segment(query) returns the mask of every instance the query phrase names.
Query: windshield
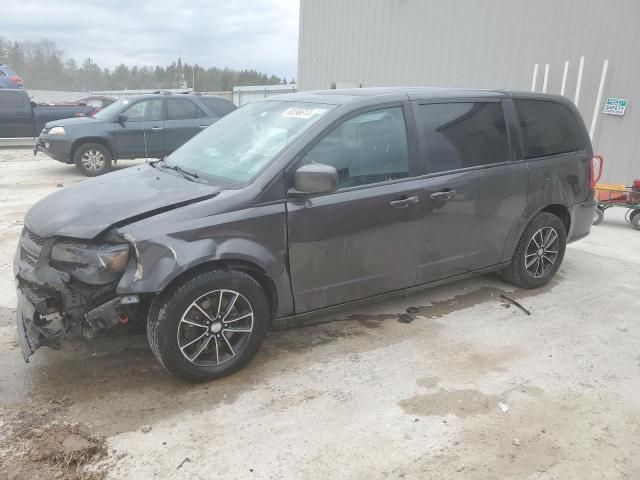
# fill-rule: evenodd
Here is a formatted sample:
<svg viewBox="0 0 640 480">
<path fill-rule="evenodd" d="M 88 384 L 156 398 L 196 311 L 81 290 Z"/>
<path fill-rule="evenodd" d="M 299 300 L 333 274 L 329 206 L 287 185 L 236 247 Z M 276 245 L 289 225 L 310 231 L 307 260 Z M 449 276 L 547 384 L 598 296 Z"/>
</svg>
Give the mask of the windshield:
<svg viewBox="0 0 640 480">
<path fill-rule="evenodd" d="M 99 120 L 103 120 L 110 121 L 114 120 L 120 111 L 124 109 L 132 101 L 128 98 L 124 98 L 119 100 L 104 108 L 98 112 L 93 115 L 93 117 Z"/>
<path fill-rule="evenodd" d="M 224 117 L 186 143 L 167 158 L 165 164 L 169 167 L 178 167 L 201 176 L 233 183 L 245 183 L 253 180 L 285 146 L 316 122 L 331 109 L 336 107 L 332 105 L 268 100 L 248 104 Z"/>
</svg>

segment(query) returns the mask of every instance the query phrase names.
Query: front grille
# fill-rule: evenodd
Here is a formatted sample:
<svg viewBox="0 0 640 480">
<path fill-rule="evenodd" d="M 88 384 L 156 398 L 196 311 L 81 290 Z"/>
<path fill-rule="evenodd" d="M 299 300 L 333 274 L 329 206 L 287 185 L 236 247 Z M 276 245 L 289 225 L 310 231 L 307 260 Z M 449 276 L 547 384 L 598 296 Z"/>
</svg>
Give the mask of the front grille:
<svg viewBox="0 0 640 480">
<path fill-rule="evenodd" d="M 37 262 L 38 257 L 33 255 L 29 252 L 23 247 L 22 246 L 20 250 L 21 254 L 21 259 L 27 263 L 32 266 L 35 266 Z"/>
<path fill-rule="evenodd" d="M 27 229 L 27 234 L 30 239 L 37 245 L 41 247 L 42 247 L 44 243 L 46 240 L 34 233 L 28 230 Z"/>
<path fill-rule="evenodd" d="M 48 239 L 39 236 L 25 227 L 23 230 L 20 242 L 20 258 L 31 266 L 35 266 L 40 254 L 43 245 Z"/>
</svg>

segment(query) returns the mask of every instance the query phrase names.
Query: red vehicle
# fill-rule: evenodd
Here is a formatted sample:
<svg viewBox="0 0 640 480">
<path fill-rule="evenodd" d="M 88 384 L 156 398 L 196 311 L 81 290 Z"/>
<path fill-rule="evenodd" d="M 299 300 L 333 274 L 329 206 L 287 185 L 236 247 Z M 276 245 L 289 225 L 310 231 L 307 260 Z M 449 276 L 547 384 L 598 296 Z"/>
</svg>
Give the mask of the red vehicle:
<svg viewBox="0 0 640 480">
<path fill-rule="evenodd" d="M 96 113 L 116 101 L 116 99 L 111 97 L 98 95 L 90 95 L 73 101 L 65 101 L 57 102 L 53 105 L 68 106 L 89 106 L 94 108 L 92 114 Z"/>
</svg>

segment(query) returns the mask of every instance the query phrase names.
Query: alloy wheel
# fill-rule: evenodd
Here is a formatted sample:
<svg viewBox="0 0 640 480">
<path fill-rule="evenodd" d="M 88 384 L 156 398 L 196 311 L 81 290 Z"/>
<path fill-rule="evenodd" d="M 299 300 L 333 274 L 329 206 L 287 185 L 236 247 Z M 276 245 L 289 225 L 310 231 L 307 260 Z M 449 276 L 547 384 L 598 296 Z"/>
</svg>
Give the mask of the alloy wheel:
<svg viewBox="0 0 640 480">
<path fill-rule="evenodd" d="M 95 149 L 89 149 L 82 153 L 81 161 L 82 165 L 89 171 L 98 171 L 105 167 L 105 158 L 104 154 L 100 151 Z"/>
<path fill-rule="evenodd" d="M 246 347 L 253 330 L 254 318 L 253 308 L 247 298 L 238 292 L 231 290 L 222 289 L 209 292 L 201 296 L 189 305 L 183 314 L 178 325 L 177 334 L 178 347 L 186 360 L 196 365 L 203 366 L 216 366 L 228 362 L 241 353 Z"/>
<path fill-rule="evenodd" d="M 533 278 L 542 278 L 548 270 L 553 267 L 557 259 L 560 245 L 559 236 L 556 230 L 552 227 L 541 227 L 532 237 L 527 247 L 524 259 L 526 272 Z"/>
</svg>

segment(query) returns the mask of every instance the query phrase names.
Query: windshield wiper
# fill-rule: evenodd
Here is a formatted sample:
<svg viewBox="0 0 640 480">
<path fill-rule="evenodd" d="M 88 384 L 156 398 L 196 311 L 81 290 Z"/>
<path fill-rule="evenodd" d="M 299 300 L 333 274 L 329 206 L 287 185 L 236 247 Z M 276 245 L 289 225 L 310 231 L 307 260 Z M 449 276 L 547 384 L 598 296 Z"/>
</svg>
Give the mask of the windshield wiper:
<svg viewBox="0 0 640 480">
<path fill-rule="evenodd" d="M 164 159 L 154 162 L 150 162 L 151 165 L 155 167 L 156 164 L 162 164 L 164 168 L 175 171 L 179 173 L 186 179 L 191 181 L 196 182 L 199 177 L 197 173 L 186 170 L 181 167 L 172 165 L 168 165 Z"/>
</svg>

